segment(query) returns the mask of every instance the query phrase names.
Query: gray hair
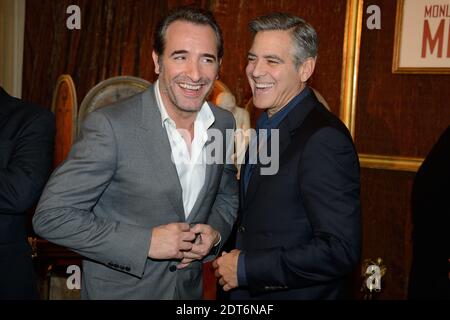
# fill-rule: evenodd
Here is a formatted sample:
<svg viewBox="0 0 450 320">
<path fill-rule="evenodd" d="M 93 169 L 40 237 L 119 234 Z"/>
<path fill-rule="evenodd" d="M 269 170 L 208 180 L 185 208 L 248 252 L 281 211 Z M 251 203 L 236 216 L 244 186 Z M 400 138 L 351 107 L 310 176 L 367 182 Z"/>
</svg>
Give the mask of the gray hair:
<svg viewBox="0 0 450 320">
<path fill-rule="evenodd" d="M 311 57 L 316 59 L 318 50 L 318 41 L 317 34 L 313 27 L 301 18 L 287 13 L 281 13 L 277 12 L 268 15 L 257 17 L 249 23 L 249 28 L 253 35 L 261 31 L 286 30 L 290 31 L 294 46 L 293 56 L 296 67 L 300 66 L 305 60 Z"/>
</svg>

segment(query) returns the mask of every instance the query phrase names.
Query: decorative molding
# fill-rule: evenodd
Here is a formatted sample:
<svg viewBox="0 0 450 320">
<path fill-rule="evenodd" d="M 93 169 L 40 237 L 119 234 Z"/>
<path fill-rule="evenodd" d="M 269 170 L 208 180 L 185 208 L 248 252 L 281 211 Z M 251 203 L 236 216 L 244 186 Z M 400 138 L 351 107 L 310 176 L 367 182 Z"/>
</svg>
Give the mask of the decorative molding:
<svg viewBox="0 0 450 320">
<path fill-rule="evenodd" d="M 355 134 L 355 126 L 356 104 L 358 77 L 359 59 L 360 53 L 361 33 L 363 14 L 363 0 L 347 0 L 346 18 L 344 34 L 342 71 L 341 86 L 341 99 L 340 118 L 348 128 L 353 138 Z"/>
<path fill-rule="evenodd" d="M 372 154 L 359 154 L 359 158 L 361 167 L 365 168 L 378 169 L 399 171 L 416 172 L 419 168 L 424 160 L 423 158 L 411 157 L 388 156 Z"/>
<path fill-rule="evenodd" d="M 343 62 L 341 84 L 341 99 L 340 118 L 348 128 L 353 138 L 355 138 L 355 127 L 357 95 L 358 78 L 361 41 L 361 33 L 363 22 L 363 0 L 347 0 L 346 18 L 344 35 L 343 52 Z M 423 162 L 422 158 L 409 157 L 389 156 L 373 154 L 359 154 L 360 164 L 364 168 L 401 171 L 416 172 Z"/>
</svg>

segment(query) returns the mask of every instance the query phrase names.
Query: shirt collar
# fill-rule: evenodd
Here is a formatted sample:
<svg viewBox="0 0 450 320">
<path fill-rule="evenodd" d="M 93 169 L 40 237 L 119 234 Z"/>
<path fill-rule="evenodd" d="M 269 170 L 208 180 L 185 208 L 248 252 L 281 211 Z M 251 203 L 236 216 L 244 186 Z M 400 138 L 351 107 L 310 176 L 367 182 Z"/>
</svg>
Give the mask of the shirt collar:
<svg viewBox="0 0 450 320">
<path fill-rule="evenodd" d="M 195 122 L 201 123 L 205 129 L 209 128 L 214 122 L 215 118 L 213 113 L 208 103 L 205 101 L 202 106 L 200 110 L 197 114 Z M 165 122 L 171 123 L 176 128 L 175 122 L 170 117 L 167 112 L 166 108 L 162 99 L 159 87 L 159 80 L 157 80 L 154 86 L 155 94 L 157 105 L 161 115 L 161 123 L 163 127 Z"/>
<path fill-rule="evenodd" d="M 257 129 L 273 129 L 277 128 L 287 115 L 292 110 L 308 95 L 311 89 L 306 86 L 300 93 L 290 100 L 288 104 L 277 112 L 271 117 L 269 119 L 267 112 L 263 112 L 257 121 Z"/>
</svg>

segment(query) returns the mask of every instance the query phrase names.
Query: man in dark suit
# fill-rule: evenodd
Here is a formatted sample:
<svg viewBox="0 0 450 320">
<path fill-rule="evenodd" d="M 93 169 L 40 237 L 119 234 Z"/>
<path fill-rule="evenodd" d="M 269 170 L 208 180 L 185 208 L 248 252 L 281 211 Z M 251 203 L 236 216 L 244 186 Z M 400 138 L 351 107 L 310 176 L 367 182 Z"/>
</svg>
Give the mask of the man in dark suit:
<svg viewBox="0 0 450 320">
<path fill-rule="evenodd" d="M 408 299 L 450 299 L 450 207 L 448 199 L 450 195 L 450 127 L 448 127 L 435 144 L 416 174 L 412 191 L 413 235 L 413 257 L 409 285 Z"/>
<path fill-rule="evenodd" d="M 231 299 L 336 299 L 344 297 L 345 280 L 360 259 L 361 239 L 360 186 L 358 157 L 350 135 L 344 124 L 321 104 L 306 83 L 314 71 L 317 53 L 317 36 L 313 28 L 300 18 L 288 14 L 278 13 L 257 18 L 249 24 L 254 35 L 253 44 L 248 54 L 247 76 L 252 89 L 254 106 L 265 110 L 256 124 L 259 137 L 262 129 L 267 129 L 271 138 L 276 140 L 279 132 L 279 141 L 272 141 L 266 146 L 272 146 L 279 142 L 279 171 L 273 175 L 264 175 L 260 161 L 255 164 L 247 163 L 242 168 L 240 187 L 240 208 L 237 229 L 236 249 L 224 254 L 214 262 L 217 276 L 225 291 L 236 289 L 230 292 Z M 247 159 L 253 158 L 247 151 Z"/>
<path fill-rule="evenodd" d="M 42 108 L 10 96 L 0 86 L 0 276 L 0 299 L 34 299 L 38 298 L 36 283 L 31 258 L 31 250 L 27 241 L 26 226 L 26 212 L 38 199 L 50 174 L 52 162 L 55 131 L 54 117 L 52 113 Z"/>
</svg>

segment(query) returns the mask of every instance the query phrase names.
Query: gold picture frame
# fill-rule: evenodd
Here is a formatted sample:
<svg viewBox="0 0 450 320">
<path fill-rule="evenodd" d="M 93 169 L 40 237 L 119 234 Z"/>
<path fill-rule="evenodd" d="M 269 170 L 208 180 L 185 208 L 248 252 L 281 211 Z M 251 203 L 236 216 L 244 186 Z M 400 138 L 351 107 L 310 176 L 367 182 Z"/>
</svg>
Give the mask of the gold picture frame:
<svg viewBox="0 0 450 320">
<path fill-rule="evenodd" d="M 450 0 L 442 0 L 438 3 L 433 0 L 398 0 L 397 5 L 394 46 L 392 70 L 393 73 L 430 74 L 450 74 L 450 30 Z"/>
</svg>

